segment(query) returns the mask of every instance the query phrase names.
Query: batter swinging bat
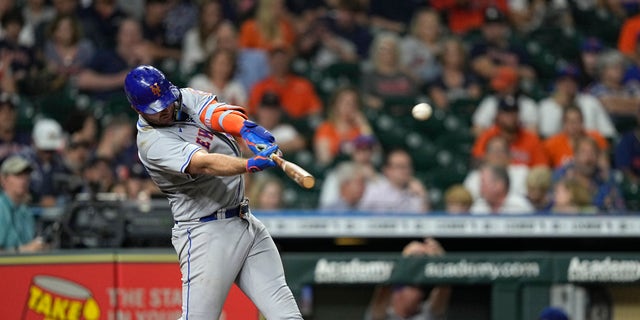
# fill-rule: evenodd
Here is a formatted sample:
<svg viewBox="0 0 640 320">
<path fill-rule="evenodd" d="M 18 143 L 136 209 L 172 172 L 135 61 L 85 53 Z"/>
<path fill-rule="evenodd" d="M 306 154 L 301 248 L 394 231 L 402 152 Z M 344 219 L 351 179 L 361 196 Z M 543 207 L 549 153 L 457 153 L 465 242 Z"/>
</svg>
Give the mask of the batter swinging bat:
<svg viewBox="0 0 640 320">
<path fill-rule="evenodd" d="M 310 189 L 314 186 L 315 182 L 315 178 L 309 173 L 305 170 L 296 164 L 286 160 L 275 154 L 272 154 L 271 157 L 274 162 L 284 171 L 286 175 L 296 182 L 297 184 L 306 189 Z"/>
</svg>

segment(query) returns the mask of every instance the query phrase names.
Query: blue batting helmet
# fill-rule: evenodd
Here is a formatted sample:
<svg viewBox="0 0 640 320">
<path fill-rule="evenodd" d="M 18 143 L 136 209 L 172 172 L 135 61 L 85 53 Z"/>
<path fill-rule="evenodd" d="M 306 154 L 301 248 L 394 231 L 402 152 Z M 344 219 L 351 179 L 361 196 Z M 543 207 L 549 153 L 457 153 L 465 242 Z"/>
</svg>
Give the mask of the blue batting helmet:
<svg viewBox="0 0 640 320">
<path fill-rule="evenodd" d="M 163 110 L 180 97 L 179 89 L 169 81 L 161 71 L 152 66 L 143 65 L 137 67 L 129 72 L 125 79 L 124 87 L 128 100 L 133 107 L 138 111 L 145 114 L 154 114 Z"/>
</svg>

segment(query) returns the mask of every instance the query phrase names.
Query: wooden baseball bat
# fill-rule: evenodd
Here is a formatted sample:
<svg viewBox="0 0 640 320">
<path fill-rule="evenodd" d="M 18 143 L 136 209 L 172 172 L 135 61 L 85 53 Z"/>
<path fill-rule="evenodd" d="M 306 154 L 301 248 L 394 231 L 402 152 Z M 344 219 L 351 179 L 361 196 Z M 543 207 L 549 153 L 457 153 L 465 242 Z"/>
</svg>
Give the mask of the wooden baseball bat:
<svg viewBox="0 0 640 320">
<path fill-rule="evenodd" d="M 306 189 L 311 189 L 315 184 L 315 179 L 312 175 L 302 168 L 296 164 L 286 160 L 275 154 L 272 154 L 271 157 L 274 162 L 284 171 L 286 175 L 297 183 L 297 184 Z"/>
</svg>

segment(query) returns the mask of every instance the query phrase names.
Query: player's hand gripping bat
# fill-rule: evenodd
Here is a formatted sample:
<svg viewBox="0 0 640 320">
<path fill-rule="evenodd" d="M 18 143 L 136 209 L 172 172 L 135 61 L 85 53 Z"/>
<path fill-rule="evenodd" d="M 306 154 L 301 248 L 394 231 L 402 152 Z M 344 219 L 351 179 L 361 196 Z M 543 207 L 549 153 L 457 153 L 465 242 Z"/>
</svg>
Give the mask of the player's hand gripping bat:
<svg viewBox="0 0 640 320">
<path fill-rule="evenodd" d="M 296 164 L 286 160 L 275 154 L 271 154 L 271 159 L 284 171 L 286 175 L 297 183 L 297 184 L 306 189 L 310 189 L 314 186 L 315 182 L 315 178 L 309 173 L 305 170 Z"/>
</svg>

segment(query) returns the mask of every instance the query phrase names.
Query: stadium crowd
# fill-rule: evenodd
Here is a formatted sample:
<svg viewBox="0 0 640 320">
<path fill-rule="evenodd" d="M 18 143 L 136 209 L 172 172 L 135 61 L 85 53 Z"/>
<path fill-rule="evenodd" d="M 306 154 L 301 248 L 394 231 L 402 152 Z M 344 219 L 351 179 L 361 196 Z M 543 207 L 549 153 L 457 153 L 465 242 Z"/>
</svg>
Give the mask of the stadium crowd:
<svg viewBox="0 0 640 320">
<path fill-rule="evenodd" d="M 251 176 L 250 193 L 255 209 L 268 210 L 285 208 L 382 211 L 403 211 L 421 214 L 445 210 L 451 214 L 530 213 L 577 214 L 640 211 L 640 5 L 632 1 L 597 1 L 305 0 L 127 0 L 3 0 L 0 5 L 0 162 L 16 154 L 31 165 L 2 167 L 3 189 L 8 176 L 21 175 L 29 178 L 29 206 L 50 207 L 67 205 L 79 193 L 115 193 L 129 200 L 149 199 L 158 193 L 137 158 L 135 143 L 135 113 L 127 104 L 122 85 L 127 71 L 140 64 L 154 64 L 178 85 L 215 93 L 225 102 L 246 107 L 250 116 L 274 133 L 285 156 L 313 172 L 320 182 L 314 190 L 302 190 L 275 170 Z M 434 108 L 433 116 L 424 122 L 411 118 L 410 110 L 418 102 L 429 102 Z"/>
</svg>

